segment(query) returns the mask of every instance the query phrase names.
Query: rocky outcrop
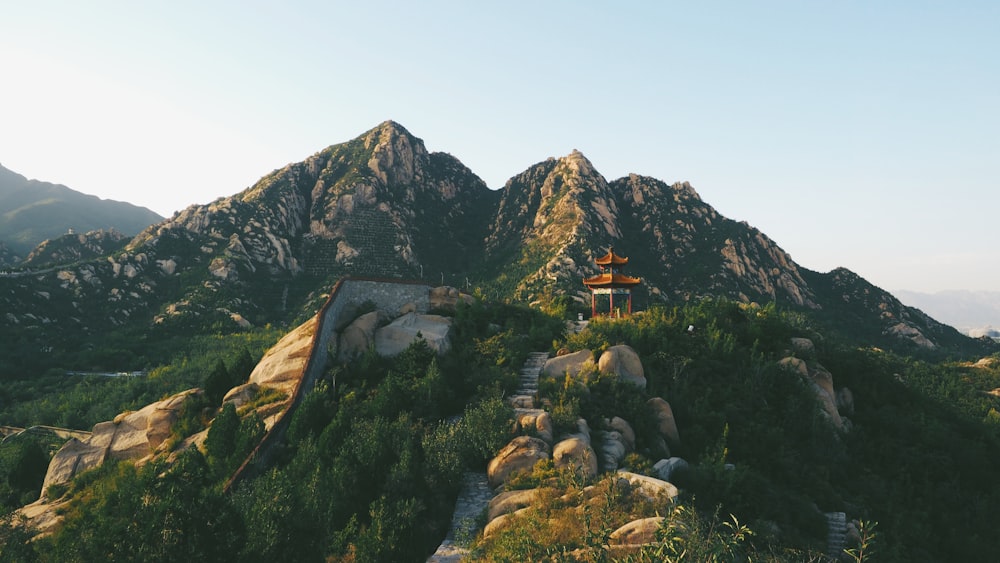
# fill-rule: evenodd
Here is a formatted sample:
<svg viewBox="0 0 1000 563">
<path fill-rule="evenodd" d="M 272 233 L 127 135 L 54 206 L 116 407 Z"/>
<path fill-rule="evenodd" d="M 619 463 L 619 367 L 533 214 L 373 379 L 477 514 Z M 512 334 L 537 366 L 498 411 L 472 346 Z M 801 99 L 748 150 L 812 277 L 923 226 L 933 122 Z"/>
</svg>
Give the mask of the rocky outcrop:
<svg viewBox="0 0 1000 563">
<path fill-rule="evenodd" d="M 310 356 L 313 339 L 318 323 L 318 317 L 313 317 L 280 339 L 278 343 L 268 350 L 251 373 L 248 383 L 253 383 L 261 387 L 273 387 L 291 396 L 302 377 Z"/>
<path fill-rule="evenodd" d="M 601 356 L 598 362 L 598 368 L 600 372 L 617 376 L 620 380 L 630 383 L 644 389 L 647 383 L 641 361 L 634 349 L 627 345 L 616 345 L 608 348 Z"/>
<path fill-rule="evenodd" d="M 526 436 L 518 436 L 513 439 L 497 453 L 495 457 L 488 464 L 487 471 L 490 487 L 495 488 L 503 484 L 511 474 L 521 471 L 530 471 L 538 461 L 550 458 L 550 448 L 542 439 Z"/>
<path fill-rule="evenodd" d="M 445 353 L 449 350 L 451 345 L 449 336 L 452 322 L 450 318 L 437 315 L 422 315 L 414 313 L 407 313 L 386 326 L 376 330 L 374 343 L 376 352 L 382 356 L 396 356 L 420 338 L 424 340 L 431 349 L 440 355 Z"/>
<path fill-rule="evenodd" d="M 838 401 L 847 410 L 853 411 L 853 394 L 848 390 L 839 393 L 834 387 L 833 375 L 816 361 L 808 361 L 790 355 L 777 363 L 785 369 L 796 374 L 809 384 L 821 406 L 823 414 L 837 430 L 847 430 L 850 425 L 845 425 L 845 421 L 838 407 Z M 808 339 L 797 339 L 800 345 Z"/>
<path fill-rule="evenodd" d="M 55 455 L 49 465 L 42 487 L 43 494 L 51 486 L 68 482 L 79 473 L 99 466 L 107 460 L 145 460 L 157 452 L 170 435 L 172 425 L 178 418 L 185 404 L 201 394 L 202 390 L 192 389 L 151 404 L 138 411 L 120 414 L 114 421 L 100 423 L 94 426 L 91 436 L 84 440 L 70 439 Z"/>
</svg>

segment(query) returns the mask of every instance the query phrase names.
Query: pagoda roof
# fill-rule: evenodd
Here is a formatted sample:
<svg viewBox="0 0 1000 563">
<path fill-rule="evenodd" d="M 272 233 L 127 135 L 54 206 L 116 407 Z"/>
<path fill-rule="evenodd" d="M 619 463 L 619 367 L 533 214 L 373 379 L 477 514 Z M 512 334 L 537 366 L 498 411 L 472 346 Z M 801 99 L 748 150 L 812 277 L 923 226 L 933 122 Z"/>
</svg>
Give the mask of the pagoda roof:
<svg viewBox="0 0 1000 563">
<path fill-rule="evenodd" d="M 627 264 L 629 259 L 615 254 L 613 247 L 610 247 L 607 255 L 595 259 L 595 264 L 602 266 L 613 265 L 618 266 Z"/>
<path fill-rule="evenodd" d="M 602 288 L 631 287 L 641 283 L 641 279 L 618 273 L 604 273 L 596 276 L 584 279 L 583 283 L 590 288 Z"/>
</svg>

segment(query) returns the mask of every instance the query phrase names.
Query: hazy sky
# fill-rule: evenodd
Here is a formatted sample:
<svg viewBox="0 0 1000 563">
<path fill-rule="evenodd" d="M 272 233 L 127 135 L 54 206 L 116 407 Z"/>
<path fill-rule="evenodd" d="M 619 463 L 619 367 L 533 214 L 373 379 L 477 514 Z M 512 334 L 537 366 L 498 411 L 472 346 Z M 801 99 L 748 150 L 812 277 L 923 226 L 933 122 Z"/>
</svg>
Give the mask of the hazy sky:
<svg viewBox="0 0 1000 563">
<path fill-rule="evenodd" d="M 821 272 L 844 265 L 887 290 L 1000 289 L 1000 252 L 997 240 L 1000 185 L 1000 2 L 985 1 L 587 2 L 578 1 L 436 2 L 128 2 L 0 1 L 0 164 L 31 178 L 65 184 L 77 190 L 149 207 L 162 214 L 239 192 L 267 173 L 393 119 L 424 140 L 429 150 L 450 152 L 495 188 L 536 162 L 580 149 L 609 180 L 634 172 L 671 182 L 686 180 L 723 215 L 759 227 L 804 266 Z"/>
</svg>

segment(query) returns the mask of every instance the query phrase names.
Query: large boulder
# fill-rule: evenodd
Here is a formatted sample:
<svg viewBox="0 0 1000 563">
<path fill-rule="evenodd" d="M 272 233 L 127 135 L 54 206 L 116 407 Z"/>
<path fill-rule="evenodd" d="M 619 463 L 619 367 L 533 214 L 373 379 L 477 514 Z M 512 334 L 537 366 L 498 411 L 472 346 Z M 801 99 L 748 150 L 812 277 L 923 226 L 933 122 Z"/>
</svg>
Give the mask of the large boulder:
<svg viewBox="0 0 1000 563">
<path fill-rule="evenodd" d="M 497 453 L 495 457 L 488 464 L 487 471 L 489 486 L 495 488 L 503 484 L 512 473 L 520 471 L 531 471 L 536 463 L 541 460 L 549 459 L 550 455 L 549 446 L 542 439 L 526 436 L 518 436 L 513 439 Z"/>
<path fill-rule="evenodd" d="M 430 289 L 428 294 L 429 302 L 429 308 L 432 310 L 442 310 L 454 312 L 460 302 L 471 305 L 475 299 L 470 295 L 462 293 L 456 288 L 448 286 L 441 286 Z"/>
<path fill-rule="evenodd" d="M 552 455 L 554 463 L 557 468 L 570 467 L 586 478 L 591 478 L 597 475 L 598 469 L 598 457 L 588 441 L 576 436 L 560 441 L 554 446 Z"/>
<path fill-rule="evenodd" d="M 351 360 L 367 352 L 375 344 L 375 332 L 378 326 L 379 316 L 377 310 L 361 315 L 345 328 L 340 334 L 338 350 L 338 359 L 343 362 Z"/>
<path fill-rule="evenodd" d="M 600 450 L 600 466 L 603 471 L 610 472 L 617 470 L 621 465 L 625 458 L 627 451 L 627 447 L 624 439 L 619 432 L 613 430 L 611 431 L 598 431 L 597 433 Z"/>
<path fill-rule="evenodd" d="M 409 313 L 398 318 L 388 325 L 375 331 L 375 348 L 377 353 L 382 356 L 395 356 L 402 352 L 418 339 L 423 339 L 431 349 L 440 355 L 446 353 L 450 348 L 450 340 L 449 336 L 452 323 L 451 319 L 437 315 L 424 315 Z"/>
<path fill-rule="evenodd" d="M 552 377 L 561 379 L 568 374 L 572 378 L 576 378 L 580 376 L 581 372 L 592 370 L 596 368 L 593 357 L 593 352 L 588 349 L 584 349 L 577 352 L 567 354 L 548 359 L 545 364 L 542 370 L 542 374 Z"/>
<path fill-rule="evenodd" d="M 687 461 L 679 457 L 672 457 L 668 459 L 660 459 L 653 467 L 654 471 L 661 480 L 672 483 L 672 479 L 676 478 L 677 474 L 688 469 L 689 465 Z"/>
<path fill-rule="evenodd" d="M 656 542 L 656 533 L 664 521 L 664 517 L 649 517 L 630 522 L 622 526 L 611 533 L 609 537 L 609 544 L 614 545 L 639 545 L 648 544 Z"/>
<path fill-rule="evenodd" d="M 49 486 L 68 482 L 79 473 L 100 466 L 105 460 L 143 460 L 154 454 L 170 435 L 171 430 L 185 404 L 203 394 L 200 389 L 191 389 L 149 405 L 138 411 L 121 414 L 112 421 L 99 423 L 93 427 L 91 436 L 83 440 L 70 439 L 56 454 L 49 465 L 42 487 L 43 496 Z"/>
<path fill-rule="evenodd" d="M 649 500 L 654 501 L 661 499 L 673 500 L 678 496 L 679 490 L 672 484 L 663 480 L 622 470 L 617 471 L 618 478 L 628 483 L 633 490 L 638 490 L 638 492 Z"/>
<path fill-rule="evenodd" d="M 538 496 L 538 489 L 525 489 L 505 492 L 501 493 L 489 501 L 488 508 L 487 523 L 502 515 L 512 513 L 523 508 L 529 507 L 535 501 Z"/>
<path fill-rule="evenodd" d="M 666 441 L 669 446 L 675 446 L 680 444 L 680 439 L 679 434 L 670 404 L 662 398 L 658 397 L 653 397 L 647 401 L 646 405 L 650 414 L 656 422 L 659 433 Z"/>
<path fill-rule="evenodd" d="M 616 345 L 608 348 L 601 356 L 598 362 L 598 368 L 600 372 L 616 375 L 621 380 L 635 385 L 644 389 L 647 383 L 642 364 L 637 353 L 628 345 Z"/>
</svg>

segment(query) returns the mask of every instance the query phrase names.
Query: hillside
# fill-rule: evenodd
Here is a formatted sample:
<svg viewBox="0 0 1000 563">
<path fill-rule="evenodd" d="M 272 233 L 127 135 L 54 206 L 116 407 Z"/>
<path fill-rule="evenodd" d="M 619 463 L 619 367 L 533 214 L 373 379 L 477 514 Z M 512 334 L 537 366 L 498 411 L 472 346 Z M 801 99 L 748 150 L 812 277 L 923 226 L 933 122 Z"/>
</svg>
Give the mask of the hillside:
<svg viewBox="0 0 1000 563">
<path fill-rule="evenodd" d="M 24 258 L 41 242 L 64 235 L 69 232 L 82 233 L 98 230 L 116 230 L 132 236 L 162 219 L 159 215 L 147 209 L 123 202 L 101 199 L 97 197 L 80 193 L 64 186 L 36 180 L 29 180 L 23 176 L 0 166 L 0 238 L 13 255 L 0 265 L 14 265 L 17 261 L 14 257 Z"/>
</svg>

